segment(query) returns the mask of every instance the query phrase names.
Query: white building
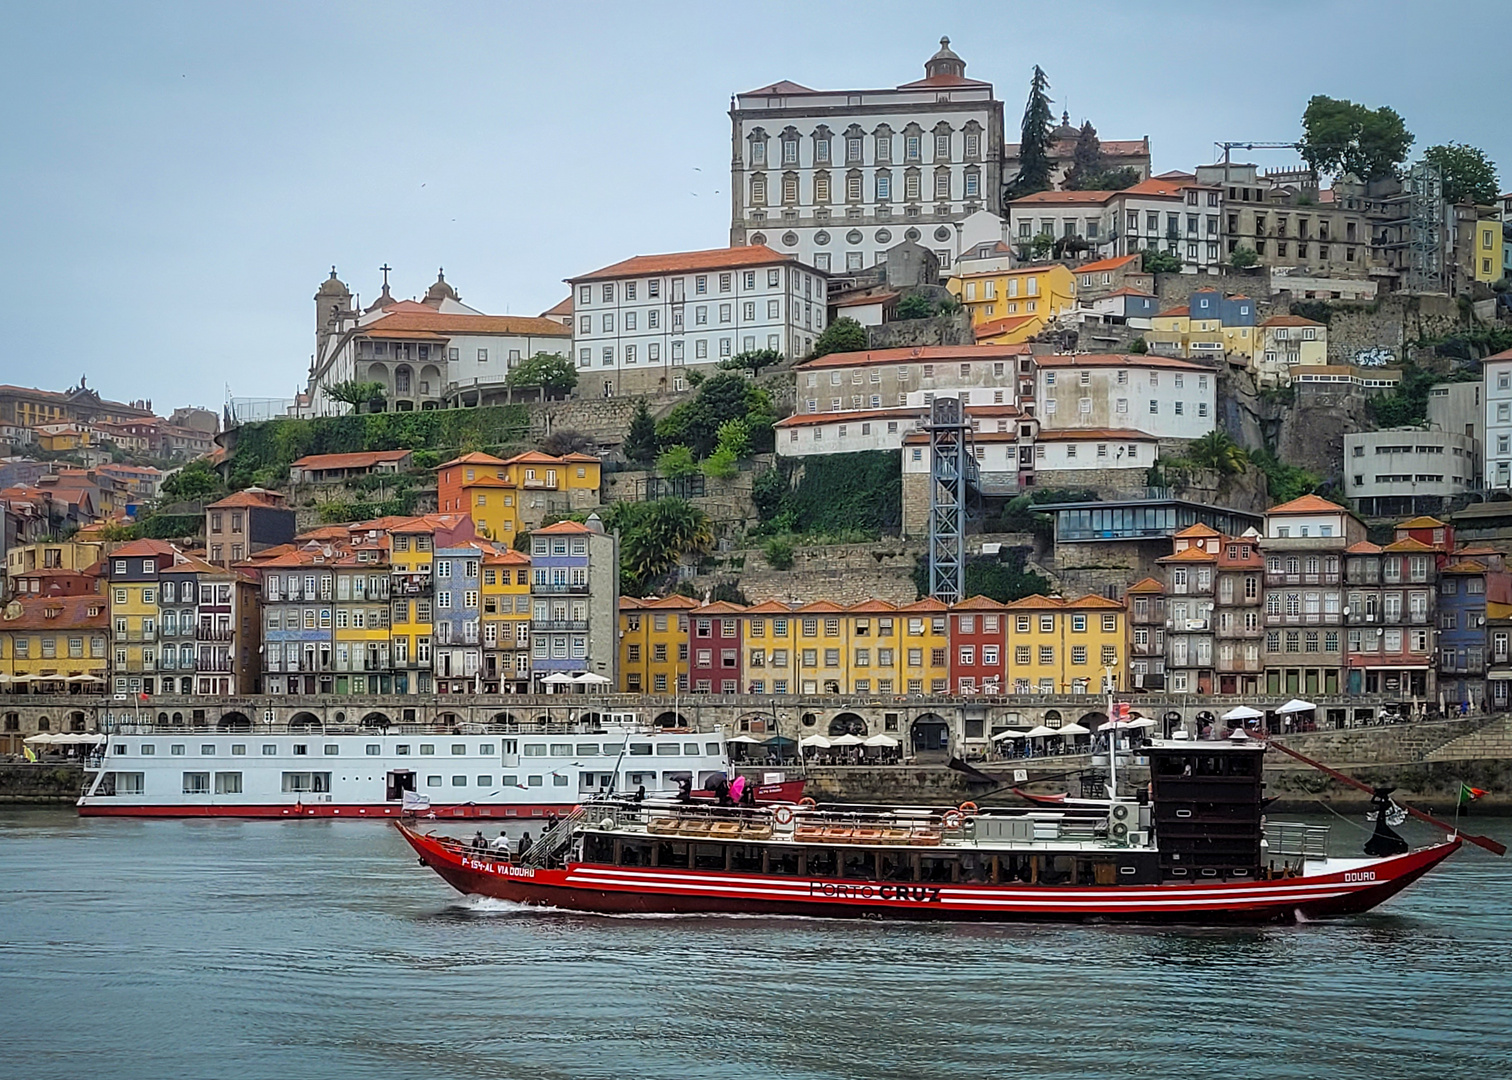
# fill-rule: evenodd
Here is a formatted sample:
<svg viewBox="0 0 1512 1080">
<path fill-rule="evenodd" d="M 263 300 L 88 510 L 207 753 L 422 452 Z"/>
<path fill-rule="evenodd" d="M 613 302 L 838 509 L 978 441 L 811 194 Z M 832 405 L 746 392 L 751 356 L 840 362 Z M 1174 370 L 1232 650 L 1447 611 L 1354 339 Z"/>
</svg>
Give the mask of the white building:
<svg viewBox="0 0 1512 1080">
<path fill-rule="evenodd" d="M 579 371 L 579 395 L 589 396 L 681 391 L 687 390 L 686 368 L 698 366 L 707 372 L 717 363 L 748 351 L 771 349 L 792 357 L 806 354 L 826 325 L 827 283 L 823 274 L 765 246 L 751 246 L 634 257 L 568 280 L 573 289 L 574 353 Z"/>
<path fill-rule="evenodd" d="M 1158 456 L 1159 443 L 1155 437 L 1142 431 L 1127 429 L 1073 429 L 1069 430 L 1041 430 L 1035 448 L 1035 467 L 1037 471 L 1083 471 L 1117 469 L 1147 469 L 1154 465 Z"/>
<path fill-rule="evenodd" d="M 896 408 L 906 406 L 923 407 L 936 393 L 964 397 L 969 405 L 1019 405 L 1022 398 L 1033 398 L 1033 358 L 1028 344 L 1007 345 L 920 346 L 826 355 L 795 366 L 796 412 L 802 414 Z"/>
<path fill-rule="evenodd" d="M 946 270 L 961 249 L 962 223 L 981 210 L 999 212 L 1003 147 L 1003 108 L 989 83 L 966 78 L 964 63 L 942 38 L 940 50 L 925 63 L 926 78 L 890 89 L 818 91 L 785 80 L 736 96 L 732 109 L 732 245 L 767 244 L 820 269 L 838 273 L 877 264 L 898 239 L 915 240 L 933 250 Z"/>
<path fill-rule="evenodd" d="M 1482 367 L 1484 380 L 1485 416 L 1483 432 L 1485 453 L 1483 476 L 1486 488 L 1492 490 L 1506 490 L 1512 487 L 1512 350 L 1507 350 L 1484 359 Z"/>
<path fill-rule="evenodd" d="M 572 332 L 554 319 L 487 315 L 461 303 L 454 289 L 440 274 L 422 301 L 394 300 L 386 280 L 377 301 L 365 310 L 356 310 L 354 298 L 333 272 L 316 294 L 317 316 L 316 350 L 311 365 L 306 392 L 297 400 L 299 416 L 339 415 L 351 411 L 349 405 L 331 399 L 326 388 L 350 380 L 381 383 L 387 411 L 411 411 L 449 406 L 493 404 L 511 396 L 505 385 L 510 369 L 540 353 L 568 354 Z"/>
<path fill-rule="evenodd" d="M 1151 355 L 1085 354 L 1036 357 L 1038 415 L 1045 430 L 1089 429 L 1124 430 L 1137 427 L 1155 439 L 1196 439 L 1212 431 L 1216 425 L 1216 380 L 1212 369 L 1188 361 Z"/>
<path fill-rule="evenodd" d="M 934 395 L 931 391 L 912 394 L 909 406 L 886 409 L 794 414 L 776 423 L 776 452 L 782 456 L 802 456 L 900 448 L 910 434 L 921 431 L 927 420 Z M 974 440 L 983 441 L 987 435 L 1006 436 L 1008 441 L 1032 445 L 1039 429 L 1037 420 L 1011 405 L 966 405 L 965 413 L 972 426 Z M 1033 468 L 1033 460 L 1025 459 L 1025 468 Z"/>
<path fill-rule="evenodd" d="M 1367 432 L 1345 433 L 1344 466 L 1347 494 L 1360 514 L 1368 516 L 1403 516 L 1444 511 L 1452 499 L 1479 489 L 1480 466 L 1477 441 L 1471 436 L 1450 431 L 1409 427 Z"/>
</svg>

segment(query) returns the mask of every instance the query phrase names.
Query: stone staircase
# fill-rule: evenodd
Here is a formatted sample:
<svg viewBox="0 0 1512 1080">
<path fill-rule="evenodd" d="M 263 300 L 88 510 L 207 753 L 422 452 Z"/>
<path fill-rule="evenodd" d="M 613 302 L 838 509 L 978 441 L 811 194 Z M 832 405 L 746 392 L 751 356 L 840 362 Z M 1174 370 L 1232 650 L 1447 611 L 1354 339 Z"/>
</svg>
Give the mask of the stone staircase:
<svg viewBox="0 0 1512 1080">
<path fill-rule="evenodd" d="M 1512 715 L 1501 715 L 1484 722 L 1474 730 L 1468 731 L 1435 747 L 1424 756 L 1423 761 L 1512 760 Z"/>
<path fill-rule="evenodd" d="M 1281 742 L 1302 753 L 1335 766 L 1405 764 L 1437 760 L 1461 760 L 1490 757 L 1512 757 L 1512 716 L 1475 716 L 1461 719 L 1416 722 L 1339 731 L 1323 731 L 1279 737 Z M 1308 767 L 1276 755 L 1268 755 L 1267 768 Z"/>
</svg>

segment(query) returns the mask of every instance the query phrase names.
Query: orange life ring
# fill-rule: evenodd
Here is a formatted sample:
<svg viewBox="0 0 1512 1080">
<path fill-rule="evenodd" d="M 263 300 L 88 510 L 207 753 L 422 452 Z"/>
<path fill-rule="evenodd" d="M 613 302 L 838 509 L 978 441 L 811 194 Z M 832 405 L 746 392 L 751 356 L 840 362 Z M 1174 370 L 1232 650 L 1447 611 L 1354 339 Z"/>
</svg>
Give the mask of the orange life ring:
<svg viewBox="0 0 1512 1080">
<path fill-rule="evenodd" d="M 956 829 L 960 827 L 964 819 L 962 812 L 956 808 L 945 812 L 942 818 L 944 826 L 949 829 Z"/>
<path fill-rule="evenodd" d="M 809 797 L 805 797 L 800 800 L 799 804 L 801 807 L 812 808 L 816 807 L 816 803 L 815 800 Z"/>
<path fill-rule="evenodd" d="M 962 803 L 958 808 L 963 815 L 978 813 L 978 807 L 974 802 L 968 801 Z"/>
<path fill-rule="evenodd" d="M 303 811 L 302 802 L 298 801 L 294 804 L 294 812 L 297 814 L 301 814 Z"/>
<path fill-rule="evenodd" d="M 791 824 L 794 819 L 794 812 L 790 806 L 783 805 L 775 808 L 773 812 L 773 819 L 776 824 L 785 826 Z"/>
</svg>

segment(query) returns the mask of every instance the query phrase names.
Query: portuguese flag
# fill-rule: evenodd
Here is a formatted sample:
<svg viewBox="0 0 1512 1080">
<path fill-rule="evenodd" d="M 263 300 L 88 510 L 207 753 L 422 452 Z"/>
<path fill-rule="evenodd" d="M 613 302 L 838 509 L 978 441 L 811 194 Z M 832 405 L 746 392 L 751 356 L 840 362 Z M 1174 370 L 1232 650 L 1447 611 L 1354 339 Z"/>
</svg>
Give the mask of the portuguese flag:
<svg viewBox="0 0 1512 1080">
<path fill-rule="evenodd" d="M 1488 793 L 1483 789 L 1476 788 L 1462 782 L 1458 801 L 1459 805 L 1463 805 L 1469 802 L 1473 802 Z"/>
</svg>

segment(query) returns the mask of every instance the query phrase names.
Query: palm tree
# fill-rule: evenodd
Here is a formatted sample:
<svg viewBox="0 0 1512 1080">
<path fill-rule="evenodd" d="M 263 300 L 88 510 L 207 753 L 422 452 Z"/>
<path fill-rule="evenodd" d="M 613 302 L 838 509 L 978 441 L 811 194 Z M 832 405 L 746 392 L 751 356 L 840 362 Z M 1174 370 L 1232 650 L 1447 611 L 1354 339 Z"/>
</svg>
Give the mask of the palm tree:
<svg viewBox="0 0 1512 1080">
<path fill-rule="evenodd" d="M 1215 429 L 1193 441 L 1187 448 L 1184 457 L 1193 467 L 1214 471 L 1223 476 L 1237 475 L 1250 463 L 1248 453 L 1225 432 Z"/>
</svg>

